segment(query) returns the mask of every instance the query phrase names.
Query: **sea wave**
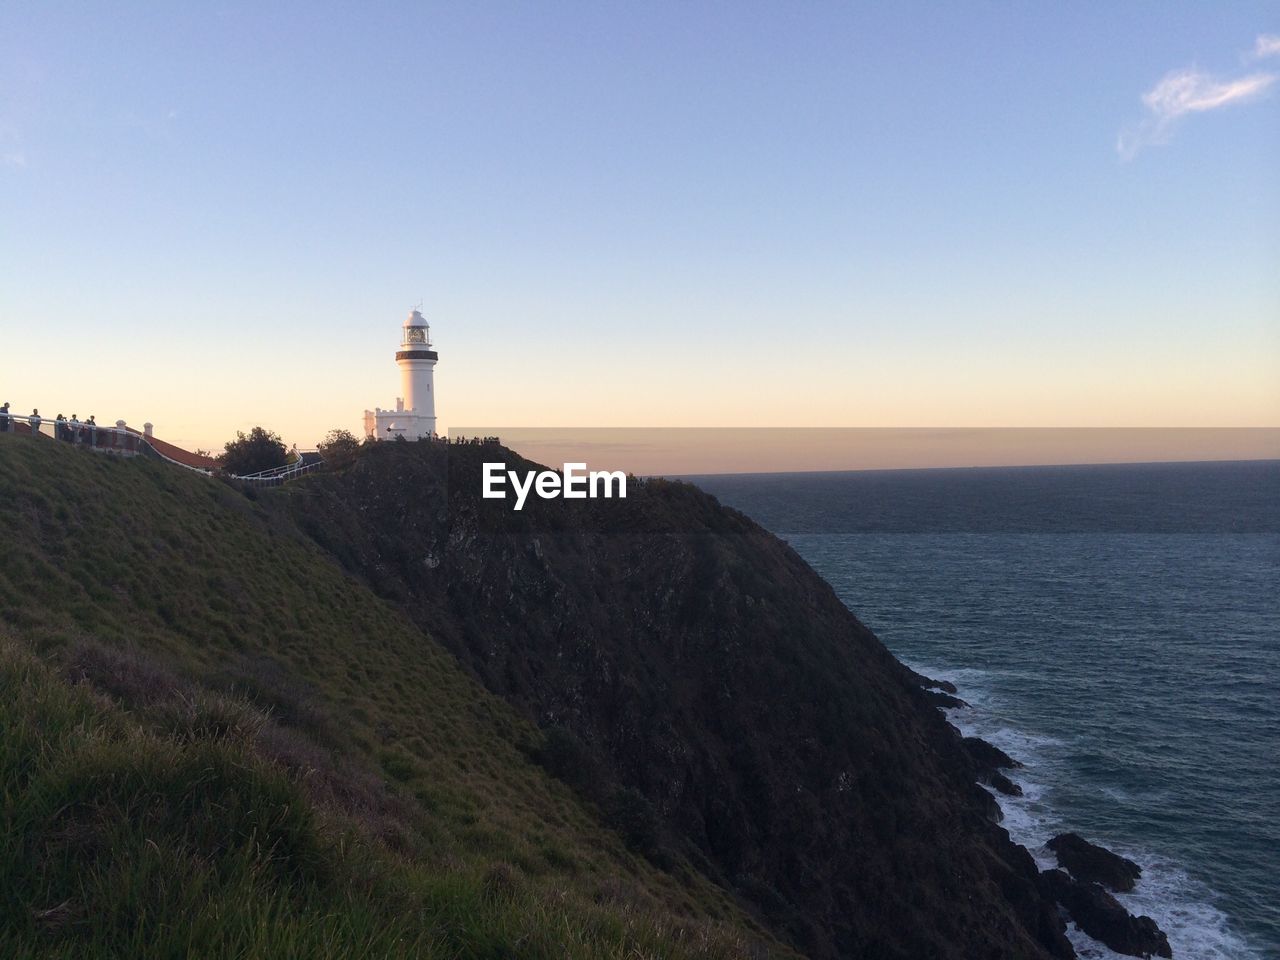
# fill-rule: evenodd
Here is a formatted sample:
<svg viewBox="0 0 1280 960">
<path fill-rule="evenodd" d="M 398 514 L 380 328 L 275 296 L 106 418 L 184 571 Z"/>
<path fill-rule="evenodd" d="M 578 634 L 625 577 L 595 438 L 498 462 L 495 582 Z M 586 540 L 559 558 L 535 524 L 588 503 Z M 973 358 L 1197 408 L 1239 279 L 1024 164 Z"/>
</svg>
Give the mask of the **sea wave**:
<svg viewBox="0 0 1280 960">
<path fill-rule="evenodd" d="M 1020 798 L 993 793 L 1002 809 L 1004 826 L 1016 842 L 1026 847 L 1042 870 L 1058 866 L 1055 857 L 1043 844 L 1056 834 L 1076 829 L 1054 804 L 1055 784 L 1068 774 L 1060 756 L 1069 743 L 1066 739 L 1021 731 L 1000 708 L 999 673 L 973 668 L 950 669 L 938 664 L 907 663 L 910 668 L 926 676 L 956 683 L 959 696 L 970 705 L 945 711 L 950 722 L 966 736 L 977 736 L 995 745 L 1023 764 L 1012 776 L 1024 790 Z M 1117 894 L 1117 898 L 1132 914 L 1151 916 L 1166 934 L 1175 957 L 1198 960 L 1261 960 L 1266 955 L 1233 929 L 1229 916 L 1216 906 L 1217 894 L 1168 857 L 1111 837 L 1088 837 L 1143 866 L 1143 875 L 1131 893 Z M 1068 936 L 1080 957 L 1090 960 L 1125 960 L 1122 956 L 1089 937 L 1069 922 Z M 1108 794 L 1125 792 L 1121 787 L 1107 784 L 1094 787 Z"/>
</svg>

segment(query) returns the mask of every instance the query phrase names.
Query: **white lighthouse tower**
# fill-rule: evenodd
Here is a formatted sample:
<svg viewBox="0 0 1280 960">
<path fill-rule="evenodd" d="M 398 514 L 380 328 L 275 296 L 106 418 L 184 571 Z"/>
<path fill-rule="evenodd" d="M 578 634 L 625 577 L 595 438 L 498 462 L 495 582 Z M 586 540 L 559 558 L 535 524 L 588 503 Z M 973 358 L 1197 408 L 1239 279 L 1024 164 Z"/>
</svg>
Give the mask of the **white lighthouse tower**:
<svg viewBox="0 0 1280 960">
<path fill-rule="evenodd" d="M 366 437 L 380 440 L 401 437 L 409 441 L 432 437 L 436 430 L 434 371 L 438 356 L 431 343 L 428 323 L 418 309 L 413 309 L 404 322 L 396 360 L 401 372 L 401 393 L 393 410 L 377 409 L 364 412 L 364 425 Z"/>
</svg>

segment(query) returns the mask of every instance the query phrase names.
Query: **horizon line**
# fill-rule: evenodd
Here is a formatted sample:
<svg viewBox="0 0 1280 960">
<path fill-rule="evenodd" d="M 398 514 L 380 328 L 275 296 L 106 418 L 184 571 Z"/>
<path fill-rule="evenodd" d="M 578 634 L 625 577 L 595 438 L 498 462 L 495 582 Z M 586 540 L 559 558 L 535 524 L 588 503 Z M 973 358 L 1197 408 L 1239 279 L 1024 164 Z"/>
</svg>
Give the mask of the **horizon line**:
<svg viewBox="0 0 1280 960">
<path fill-rule="evenodd" d="M 683 479 L 705 477 L 749 477 L 811 475 L 831 475 L 883 473 L 996 470 L 1025 470 L 1098 467 L 1177 466 L 1217 464 L 1280 464 L 1280 457 L 1260 457 L 1256 458 L 1211 458 L 1184 460 L 1141 460 L 1008 464 L 966 464 L 900 467 L 874 467 L 828 470 L 822 469 L 710 472 L 678 474 L 652 474 L 636 475 L 648 478 Z"/>
</svg>

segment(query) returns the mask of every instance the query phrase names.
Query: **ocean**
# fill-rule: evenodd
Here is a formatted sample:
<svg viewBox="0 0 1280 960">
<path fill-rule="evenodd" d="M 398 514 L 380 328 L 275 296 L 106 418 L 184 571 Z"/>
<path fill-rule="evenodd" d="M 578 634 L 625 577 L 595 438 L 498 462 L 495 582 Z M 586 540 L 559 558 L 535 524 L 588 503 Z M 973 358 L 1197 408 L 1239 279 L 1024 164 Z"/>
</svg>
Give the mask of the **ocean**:
<svg viewBox="0 0 1280 960">
<path fill-rule="evenodd" d="M 1008 830 L 1046 867 L 1056 864 L 1043 842 L 1069 829 L 1137 861 L 1145 871 L 1134 893 L 1119 896 L 1131 912 L 1153 916 L 1168 935 L 1175 957 L 1196 959 L 1280 957 L 1280 567 L 1280 461 L 1247 463 L 1166 464 L 718 476 L 689 478 L 788 541 L 901 660 L 924 674 L 954 681 L 970 707 L 948 712 L 957 727 L 995 743 L 1026 765 L 1011 774 L 1025 789 L 1023 798 L 998 797 Z M 1071 937 L 1082 957 L 1112 958 L 1116 955 L 1073 929 Z"/>
</svg>

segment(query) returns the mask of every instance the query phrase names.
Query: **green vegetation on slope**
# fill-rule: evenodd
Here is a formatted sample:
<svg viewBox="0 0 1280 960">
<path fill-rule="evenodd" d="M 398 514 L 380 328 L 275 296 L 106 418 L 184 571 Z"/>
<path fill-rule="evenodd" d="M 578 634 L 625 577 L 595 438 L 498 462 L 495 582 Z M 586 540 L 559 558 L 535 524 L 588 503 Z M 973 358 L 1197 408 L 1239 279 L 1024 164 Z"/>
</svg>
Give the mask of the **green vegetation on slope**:
<svg viewBox="0 0 1280 960">
<path fill-rule="evenodd" d="M 455 661 L 397 611 L 348 578 L 294 530 L 230 487 L 158 463 L 115 460 L 52 443 L 0 436 L 0 632 L 8 635 L 0 654 L 0 947 L 4 956 L 140 955 L 208 956 L 713 957 L 777 951 L 722 893 L 679 861 L 666 873 L 636 855 L 569 791 L 528 760 L 542 738 L 534 727 L 468 677 Z"/>
</svg>

